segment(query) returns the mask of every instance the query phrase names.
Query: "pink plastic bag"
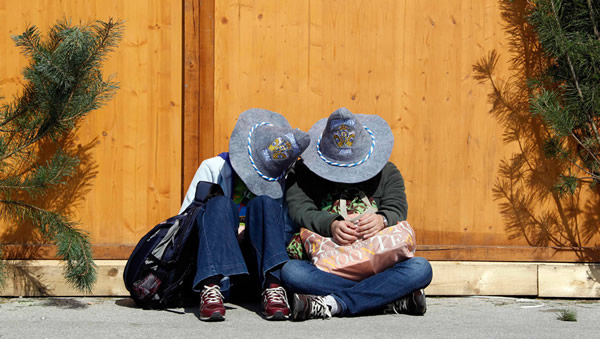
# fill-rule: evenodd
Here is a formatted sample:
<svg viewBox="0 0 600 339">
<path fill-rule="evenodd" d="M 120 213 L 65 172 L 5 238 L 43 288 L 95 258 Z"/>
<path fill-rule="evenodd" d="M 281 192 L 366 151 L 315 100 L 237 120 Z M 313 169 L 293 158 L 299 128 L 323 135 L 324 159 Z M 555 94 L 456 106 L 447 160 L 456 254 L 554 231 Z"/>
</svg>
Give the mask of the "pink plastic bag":
<svg viewBox="0 0 600 339">
<path fill-rule="evenodd" d="M 305 250 L 315 266 L 324 271 L 332 273 L 351 280 L 358 281 L 380 272 L 392 266 L 397 262 L 413 257 L 416 247 L 414 230 L 405 220 L 395 225 L 385 228 L 374 236 L 365 240 L 358 240 L 350 245 L 343 246 L 337 245 L 330 237 L 324 237 L 305 228 L 301 229 L 300 235 Z"/>
</svg>

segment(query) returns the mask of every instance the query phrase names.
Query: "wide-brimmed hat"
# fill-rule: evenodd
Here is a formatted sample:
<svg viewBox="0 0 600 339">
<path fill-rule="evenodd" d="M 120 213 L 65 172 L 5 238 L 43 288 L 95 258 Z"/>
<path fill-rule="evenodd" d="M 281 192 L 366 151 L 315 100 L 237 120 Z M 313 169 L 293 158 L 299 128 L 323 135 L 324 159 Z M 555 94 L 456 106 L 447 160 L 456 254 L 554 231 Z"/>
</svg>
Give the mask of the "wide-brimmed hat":
<svg viewBox="0 0 600 339">
<path fill-rule="evenodd" d="M 384 119 L 376 115 L 354 114 L 346 108 L 340 108 L 332 113 L 329 117 L 317 121 L 308 132 L 311 138 L 311 145 L 302 155 L 303 162 L 310 170 L 319 176 L 330 181 L 341 183 L 356 183 L 368 180 L 380 172 L 388 161 L 393 149 L 394 137 L 390 127 Z"/>
<path fill-rule="evenodd" d="M 229 146 L 229 153 L 232 167 L 250 191 L 256 195 L 266 195 L 276 199 L 282 197 L 284 180 L 288 170 L 310 143 L 310 138 L 307 133 L 291 127 L 288 121 L 280 114 L 263 109 L 252 108 L 240 114 L 231 136 Z"/>
</svg>

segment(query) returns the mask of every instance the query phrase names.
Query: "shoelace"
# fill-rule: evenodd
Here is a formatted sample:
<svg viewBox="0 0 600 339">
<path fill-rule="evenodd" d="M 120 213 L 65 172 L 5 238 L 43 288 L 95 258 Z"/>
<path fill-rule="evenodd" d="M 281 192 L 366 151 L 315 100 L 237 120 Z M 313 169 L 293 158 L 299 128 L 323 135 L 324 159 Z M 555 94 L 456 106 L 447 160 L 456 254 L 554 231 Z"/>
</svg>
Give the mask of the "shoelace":
<svg viewBox="0 0 600 339">
<path fill-rule="evenodd" d="M 316 297 L 312 300 L 311 305 L 311 310 L 310 314 L 315 317 L 323 318 L 324 319 L 331 318 L 332 316 L 328 306 L 326 304 L 323 298 L 321 297 Z"/>
<path fill-rule="evenodd" d="M 408 297 L 405 297 L 400 299 L 395 302 L 394 303 L 392 308 L 393 310 L 396 314 L 400 314 L 400 312 L 408 309 Z"/>
<path fill-rule="evenodd" d="M 202 292 L 202 298 L 201 298 L 203 303 L 221 303 L 223 299 L 223 295 L 221 294 L 220 289 L 218 285 L 208 286 L 204 285 L 204 289 Z"/>
<path fill-rule="evenodd" d="M 266 302 L 279 303 L 283 303 L 289 308 L 288 302 L 287 299 L 287 295 L 284 288 L 282 287 L 277 287 L 275 288 L 269 288 L 265 289 L 265 300 Z"/>
</svg>

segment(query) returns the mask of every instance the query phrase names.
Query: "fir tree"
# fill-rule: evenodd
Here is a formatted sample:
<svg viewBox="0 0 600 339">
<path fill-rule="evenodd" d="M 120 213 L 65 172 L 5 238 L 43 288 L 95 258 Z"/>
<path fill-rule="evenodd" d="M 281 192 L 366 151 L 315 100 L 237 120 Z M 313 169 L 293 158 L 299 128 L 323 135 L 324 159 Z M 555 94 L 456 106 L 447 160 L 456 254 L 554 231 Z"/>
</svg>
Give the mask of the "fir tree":
<svg viewBox="0 0 600 339">
<path fill-rule="evenodd" d="M 555 187 L 561 192 L 573 193 L 583 182 L 593 186 L 600 183 L 600 4 L 598 0 L 538 0 L 533 2 L 528 20 L 537 33 L 540 43 L 550 64 L 542 76 L 529 81 L 532 89 L 530 100 L 530 109 L 533 114 L 541 116 L 548 128 L 544 149 L 547 156 L 561 159 L 570 163 L 565 173 L 562 173 Z"/>
<path fill-rule="evenodd" d="M 93 261 L 90 242 L 87 234 L 77 228 L 77 223 L 58 211 L 41 207 L 32 202 L 43 198 L 48 191 L 67 182 L 79 165 L 79 158 L 66 153 L 57 142 L 76 131 L 78 122 L 88 113 L 100 107 L 110 100 L 117 88 L 117 84 L 110 79 L 103 79 L 101 65 L 107 56 L 117 45 L 121 38 L 123 22 L 111 20 L 74 26 L 65 20 L 60 21 L 51 28 L 44 40 L 35 26 L 28 27 L 22 35 L 12 37 L 16 44 L 31 61 L 23 72 L 26 83 L 22 91 L 13 101 L 0 107 L 0 215 L 4 221 L 18 226 L 24 223 L 33 223 L 44 239 L 56 244 L 58 257 L 65 261 L 66 266 L 64 275 L 67 281 L 78 290 L 90 291 L 96 279 L 96 267 Z M 54 154 L 41 154 L 40 143 L 56 142 Z"/>
</svg>

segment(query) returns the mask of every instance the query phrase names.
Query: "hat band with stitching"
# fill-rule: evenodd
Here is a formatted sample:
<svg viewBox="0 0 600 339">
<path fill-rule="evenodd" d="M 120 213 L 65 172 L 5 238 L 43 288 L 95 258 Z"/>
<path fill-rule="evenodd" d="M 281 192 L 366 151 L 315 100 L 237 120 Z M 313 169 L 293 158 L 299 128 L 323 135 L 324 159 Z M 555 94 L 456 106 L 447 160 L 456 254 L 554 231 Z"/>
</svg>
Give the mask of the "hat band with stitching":
<svg viewBox="0 0 600 339">
<path fill-rule="evenodd" d="M 285 175 L 287 171 L 283 171 L 282 174 L 277 177 L 271 177 L 264 174 L 258 169 L 252 156 L 251 143 L 252 134 L 254 130 L 258 127 L 263 126 L 273 126 L 273 124 L 266 122 L 262 122 L 253 126 L 250 130 L 248 134 L 248 141 L 247 146 L 249 159 L 251 164 L 253 168 L 260 177 L 265 180 L 273 182 L 282 179 Z"/>
<path fill-rule="evenodd" d="M 370 147 L 369 151 L 363 159 L 357 162 L 351 163 L 344 163 L 334 162 L 325 158 L 320 149 L 321 135 L 319 138 L 316 145 L 317 153 L 322 160 L 329 165 L 333 166 L 344 167 L 355 167 L 367 161 L 373 153 L 376 142 L 375 135 L 368 127 L 364 126 L 363 127 L 368 133 L 371 137 L 372 141 L 371 147 Z"/>
</svg>

